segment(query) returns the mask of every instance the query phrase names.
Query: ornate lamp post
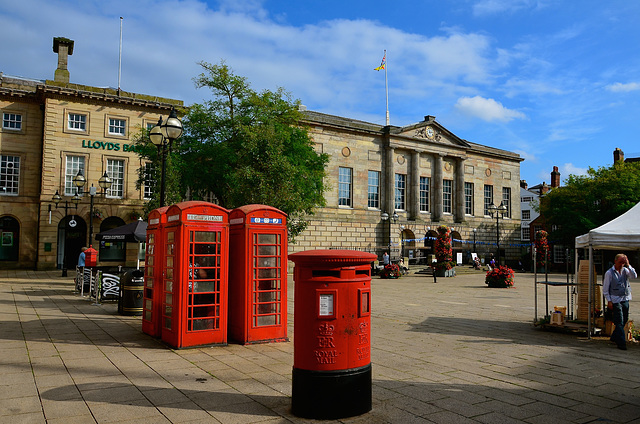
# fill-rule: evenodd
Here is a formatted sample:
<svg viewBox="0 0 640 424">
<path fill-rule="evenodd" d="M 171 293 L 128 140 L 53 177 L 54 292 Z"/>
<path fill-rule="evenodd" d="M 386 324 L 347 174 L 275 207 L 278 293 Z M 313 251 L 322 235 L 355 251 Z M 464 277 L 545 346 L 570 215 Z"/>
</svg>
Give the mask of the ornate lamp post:
<svg viewBox="0 0 640 424">
<path fill-rule="evenodd" d="M 394 213 L 390 216 L 388 213 L 384 212 L 381 215 L 381 219 L 384 221 L 389 223 L 388 230 L 388 251 L 391 259 L 391 230 L 392 220 L 394 224 L 398 221 L 399 217 L 399 216 L 394 210 Z"/>
<path fill-rule="evenodd" d="M 183 130 L 182 123 L 177 117 L 177 113 L 173 107 L 167 120 L 163 122 L 161 116 L 157 124 L 150 130 L 149 137 L 152 143 L 156 145 L 160 156 L 162 165 L 161 170 L 160 201 L 160 207 L 165 206 L 166 165 L 167 147 L 171 150 L 171 146 L 174 140 L 180 137 Z"/>
<path fill-rule="evenodd" d="M 93 225 L 94 203 L 94 196 L 99 195 L 106 195 L 106 191 L 110 188 L 113 182 L 105 170 L 103 176 L 99 179 L 98 183 L 102 190 L 101 193 L 97 194 L 97 188 L 92 185 L 89 189 L 90 201 L 89 226 L 89 245 L 92 245 L 93 241 Z M 80 169 L 77 175 L 73 179 L 73 183 L 77 188 L 77 192 L 76 196 L 81 196 L 83 193 L 83 188 L 86 183 L 86 179 Z"/>
<path fill-rule="evenodd" d="M 490 213 L 493 218 L 495 214 L 496 222 L 496 236 L 497 252 L 496 259 L 498 267 L 500 263 L 500 238 L 499 223 L 499 219 L 504 217 L 508 210 L 503 200 L 498 207 L 492 203 L 488 208 Z"/>
<path fill-rule="evenodd" d="M 63 226 L 63 234 L 64 246 L 62 266 L 62 277 L 67 277 L 67 258 L 66 233 L 67 235 L 66 227 L 71 223 L 66 221 Z M 60 208 L 59 204 L 62 199 L 57 189 L 52 199 L 56 209 Z M 76 210 L 79 202 L 80 198 L 77 193 L 72 197 L 71 201 L 75 206 Z M 64 215 L 63 220 L 67 218 L 68 213 L 69 203 L 66 199 L 64 205 Z M 51 208 L 51 205 L 48 206 Z"/>
</svg>

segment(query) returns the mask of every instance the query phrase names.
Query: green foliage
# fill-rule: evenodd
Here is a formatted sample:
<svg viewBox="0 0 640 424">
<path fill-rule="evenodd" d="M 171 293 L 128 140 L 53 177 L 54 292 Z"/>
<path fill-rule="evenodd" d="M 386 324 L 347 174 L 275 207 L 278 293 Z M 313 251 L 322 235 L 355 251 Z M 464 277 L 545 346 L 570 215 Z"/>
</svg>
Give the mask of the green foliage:
<svg viewBox="0 0 640 424">
<path fill-rule="evenodd" d="M 197 87 L 209 87 L 215 98 L 202 104 L 194 104 L 183 120 L 185 131 L 181 139 L 181 160 L 180 175 L 195 197 L 211 193 L 216 197 L 220 205 L 229 209 L 252 203 L 266 204 L 278 208 L 289 215 L 289 233 L 293 237 L 303 231 L 306 226 L 305 217 L 313 213 L 314 208 L 324 205 L 324 185 L 325 167 L 329 155 L 316 153 L 306 128 L 300 126 L 302 115 L 298 110 L 299 102 L 291 100 L 289 93 L 280 88 L 275 91 L 256 92 L 251 89 L 245 78 L 237 76 L 222 62 L 217 66 L 201 61 L 201 65 L 206 72 L 193 79 Z"/>
<path fill-rule="evenodd" d="M 550 234 L 549 238 L 566 245 L 572 245 L 576 236 L 581 235 L 615 218 L 628 210 L 640 201 L 640 162 L 634 162 L 624 163 L 620 162 L 608 167 L 602 167 L 597 169 L 589 168 L 587 175 L 582 176 L 570 175 L 567 179 L 564 186 L 554 189 L 541 199 L 540 210 L 547 222 L 556 225 L 557 229 Z"/>
</svg>

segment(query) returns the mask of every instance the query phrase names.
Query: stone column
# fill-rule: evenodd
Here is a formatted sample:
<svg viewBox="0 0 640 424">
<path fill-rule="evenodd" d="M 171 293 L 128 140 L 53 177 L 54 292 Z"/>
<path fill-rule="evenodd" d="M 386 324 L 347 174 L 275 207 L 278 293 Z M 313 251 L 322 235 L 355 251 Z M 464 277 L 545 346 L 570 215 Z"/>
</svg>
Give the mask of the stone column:
<svg viewBox="0 0 640 424">
<path fill-rule="evenodd" d="M 444 154 L 434 154 L 434 162 L 432 184 L 432 198 L 433 200 L 431 210 L 432 221 L 437 222 L 441 220 L 443 208 L 443 158 Z"/>
<path fill-rule="evenodd" d="M 395 209 L 395 188 L 394 183 L 395 179 L 394 166 L 394 148 L 388 145 L 385 148 L 384 179 L 384 191 L 382 207 L 382 211 L 392 215 Z"/>
<path fill-rule="evenodd" d="M 407 210 L 408 214 L 408 219 L 413 220 L 417 219 L 419 215 L 419 191 L 420 171 L 419 167 L 420 153 L 417 151 L 412 151 L 409 171 L 409 175 L 408 206 Z"/>
<path fill-rule="evenodd" d="M 454 216 L 454 221 L 460 223 L 465 222 L 465 207 L 464 203 L 465 199 L 464 192 L 464 185 L 465 181 L 464 174 L 464 158 L 458 158 L 456 161 L 454 191 L 455 189 L 454 201 L 455 205 Z"/>
</svg>

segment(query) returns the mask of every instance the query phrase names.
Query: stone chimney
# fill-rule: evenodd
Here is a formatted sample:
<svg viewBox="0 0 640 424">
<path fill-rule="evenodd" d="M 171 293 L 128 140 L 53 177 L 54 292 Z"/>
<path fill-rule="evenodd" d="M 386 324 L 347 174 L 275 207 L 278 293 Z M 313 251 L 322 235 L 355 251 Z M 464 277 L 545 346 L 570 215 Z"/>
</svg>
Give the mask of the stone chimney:
<svg viewBox="0 0 640 424">
<path fill-rule="evenodd" d="M 549 187 L 546 182 L 543 182 L 540 190 L 540 194 L 545 194 L 549 191 Z"/>
<path fill-rule="evenodd" d="M 613 153 L 614 164 L 615 163 L 620 162 L 624 162 L 624 153 L 621 149 L 617 148 L 616 148 Z"/>
<path fill-rule="evenodd" d="M 520 187 L 526 190 L 527 190 L 528 186 L 527 182 L 525 181 L 527 180 L 520 180 Z"/>
<path fill-rule="evenodd" d="M 54 74 L 54 81 L 65 83 L 69 83 L 70 78 L 68 68 L 67 70 L 68 60 L 68 56 L 73 54 L 74 41 L 63 37 L 55 37 L 53 40 L 53 51 L 58 54 L 58 66 Z"/>
<path fill-rule="evenodd" d="M 560 186 L 560 174 L 557 166 L 553 166 L 553 170 L 551 173 L 551 188 L 556 188 Z"/>
</svg>

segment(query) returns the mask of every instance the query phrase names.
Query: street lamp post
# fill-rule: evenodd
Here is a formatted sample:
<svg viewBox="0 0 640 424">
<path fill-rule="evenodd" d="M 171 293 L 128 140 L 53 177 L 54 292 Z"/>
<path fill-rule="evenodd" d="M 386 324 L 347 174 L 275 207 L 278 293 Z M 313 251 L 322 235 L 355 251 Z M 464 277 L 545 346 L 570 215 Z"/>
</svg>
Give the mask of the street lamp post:
<svg viewBox="0 0 640 424">
<path fill-rule="evenodd" d="M 497 265 L 501 264 L 500 263 L 500 241 L 499 222 L 499 218 L 503 217 L 507 212 L 507 208 L 503 200 L 498 207 L 492 203 L 488 208 L 490 213 L 493 218 L 495 214 L 496 222 L 496 237 L 497 253 L 496 257 Z"/>
<path fill-rule="evenodd" d="M 381 219 L 384 221 L 389 223 L 388 228 L 388 251 L 391 259 L 391 231 L 392 219 L 394 224 L 395 223 L 399 220 L 399 215 L 394 211 L 395 212 L 391 215 L 386 212 L 381 213 Z"/>
<path fill-rule="evenodd" d="M 163 122 L 161 116 L 157 124 L 150 130 L 149 137 L 152 143 L 156 145 L 161 156 L 161 170 L 160 203 L 160 207 L 165 206 L 166 174 L 166 167 L 167 145 L 170 152 L 173 141 L 181 136 L 183 129 L 181 121 L 177 118 L 177 114 L 174 107 L 172 108 L 168 118 Z"/>
<path fill-rule="evenodd" d="M 102 190 L 101 193 L 97 193 L 97 188 L 92 185 L 89 189 L 90 201 L 89 224 L 89 245 L 92 245 L 93 239 L 93 224 L 94 202 L 94 196 L 99 195 L 106 195 L 106 191 L 111 187 L 113 181 L 112 180 L 105 171 L 103 175 L 99 180 L 98 183 Z M 73 179 L 73 183 L 77 188 L 77 192 L 76 196 L 80 196 L 83 194 L 83 190 L 86 180 L 81 170 L 79 170 L 77 175 Z"/>
<path fill-rule="evenodd" d="M 67 256 L 66 235 L 67 233 L 66 228 L 69 223 L 64 221 L 63 230 L 63 234 L 64 246 L 62 266 L 62 277 L 67 277 Z M 59 205 L 62 199 L 57 189 L 52 199 L 56 209 L 61 208 Z M 77 193 L 70 199 L 74 205 L 76 209 L 80 199 Z M 64 206 L 64 215 L 63 220 L 65 220 L 68 214 L 69 202 L 65 199 Z M 51 205 L 48 206 L 51 208 Z"/>
<path fill-rule="evenodd" d="M 475 228 L 473 228 L 473 247 L 474 253 L 478 254 L 477 253 L 476 246 L 476 237 L 477 229 Z"/>
</svg>

